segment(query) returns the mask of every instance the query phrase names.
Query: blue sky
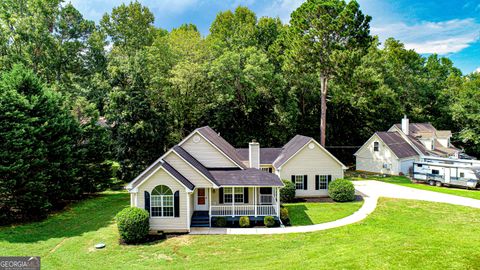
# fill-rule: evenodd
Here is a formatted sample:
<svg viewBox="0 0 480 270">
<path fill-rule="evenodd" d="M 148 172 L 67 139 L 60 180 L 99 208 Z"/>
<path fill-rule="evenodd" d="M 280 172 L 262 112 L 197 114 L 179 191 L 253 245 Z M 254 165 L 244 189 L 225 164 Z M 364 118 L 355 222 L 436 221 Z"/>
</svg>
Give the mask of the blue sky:
<svg viewBox="0 0 480 270">
<path fill-rule="evenodd" d="M 364 13 L 373 17 L 371 24 L 372 34 L 379 36 L 381 41 L 388 37 L 393 37 L 402 41 L 407 47 L 425 55 L 436 53 L 449 57 L 465 74 L 476 70 L 480 71 L 480 0 L 358 0 Z M 303 0 L 143 0 L 139 0 L 142 4 L 150 8 L 155 16 L 155 25 L 169 30 L 184 23 L 192 23 L 197 25 L 202 34 L 207 35 L 211 24 L 218 12 L 230 9 L 234 9 L 239 5 L 247 6 L 259 16 L 279 17 L 284 23 L 288 23 L 290 13 L 302 4 Z M 112 8 L 121 4 L 131 2 L 127 0 L 70 0 L 75 7 L 87 18 L 98 22 L 105 12 L 110 12 Z"/>
</svg>

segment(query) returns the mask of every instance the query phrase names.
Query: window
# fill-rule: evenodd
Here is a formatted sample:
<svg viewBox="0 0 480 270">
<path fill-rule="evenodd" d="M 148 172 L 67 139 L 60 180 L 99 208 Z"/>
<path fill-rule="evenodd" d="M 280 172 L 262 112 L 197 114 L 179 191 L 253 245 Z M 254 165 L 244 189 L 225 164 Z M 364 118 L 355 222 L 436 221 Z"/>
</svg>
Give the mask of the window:
<svg viewBox="0 0 480 270">
<path fill-rule="evenodd" d="M 332 181 L 332 175 L 316 175 L 315 178 L 316 182 L 315 183 L 315 190 L 327 190 L 330 182 Z"/>
<path fill-rule="evenodd" d="M 432 170 L 432 174 L 437 175 L 439 175 L 439 170 Z"/>
<path fill-rule="evenodd" d="M 379 151 L 379 142 L 374 142 L 374 151 L 377 152 Z"/>
<path fill-rule="evenodd" d="M 328 184 L 327 183 L 327 179 L 328 179 L 327 175 L 319 175 L 319 188 L 320 190 L 325 189 L 323 190 L 327 189 Z"/>
<path fill-rule="evenodd" d="M 465 175 L 462 171 L 460 174 L 461 179 L 462 178 L 466 177 L 465 176 Z"/>
<path fill-rule="evenodd" d="M 302 175 L 295 175 L 294 177 L 295 181 L 295 185 L 296 189 L 298 189 L 303 190 L 304 188 L 304 178 L 303 180 L 304 176 Z"/>
<path fill-rule="evenodd" d="M 227 204 L 231 204 L 234 198 L 235 202 L 236 203 L 244 203 L 244 188 L 242 187 L 234 187 L 236 188 L 229 187 L 225 187 L 224 190 L 224 203 Z M 235 194 L 232 193 L 234 192 Z"/>
<path fill-rule="evenodd" d="M 270 167 L 262 167 L 261 170 L 267 172 L 272 173 L 272 168 Z"/>
<path fill-rule="evenodd" d="M 419 166 L 419 168 L 422 167 L 422 164 L 416 164 L 418 168 Z"/>
<path fill-rule="evenodd" d="M 164 185 L 159 185 L 153 189 L 151 197 L 150 207 L 151 211 L 151 217 L 174 217 L 174 204 L 173 193 L 170 188 Z"/>
</svg>

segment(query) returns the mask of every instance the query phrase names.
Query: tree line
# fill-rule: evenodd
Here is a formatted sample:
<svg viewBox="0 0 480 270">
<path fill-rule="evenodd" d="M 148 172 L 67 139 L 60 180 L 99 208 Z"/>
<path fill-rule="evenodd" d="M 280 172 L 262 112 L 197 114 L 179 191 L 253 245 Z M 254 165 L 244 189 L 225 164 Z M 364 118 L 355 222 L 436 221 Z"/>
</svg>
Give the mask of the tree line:
<svg viewBox="0 0 480 270">
<path fill-rule="evenodd" d="M 49 211 L 63 207 L 69 201 L 130 181 L 158 157 L 195 128 L 205 125 L 211 126 L 236 147 L 244 147 L 254 138 L 264 147 L 280 147 L 296 134 L 312 136 L 327 146 L 360 146 L 376 131 L 385 130 L 406 114 L 414 122 L 430 122 L 439 129 L 452 129 L 455 143 L 474 156 L 480 154 L 480 74 L 463 75 L 448 58 L 433 54 L 425 57 L 405 48 L 401 41 L 390 38 L 382 44 L 370 32 L 370 17 L 362 12 L 357 2 L 338 0 L 308 0 L 292 13 L 289 25 L 276 18 L 260 17 L 246 7 L 218 13 L 207 36 L 202 36 L 195 25 L 185 24 L 170 31 L 154 26 L 154 16 L 148 8 L 137 2 L 122 4 L 103 16 L 98 24 L 85 18 L 75 7 L 58 0 L 4 0 L 0 5 L 0 157 L 0 220 L 7 222 L 44 217 Z M 331 149 L 345 163 L 352 162 L 352 150 Z"/>
</svg>

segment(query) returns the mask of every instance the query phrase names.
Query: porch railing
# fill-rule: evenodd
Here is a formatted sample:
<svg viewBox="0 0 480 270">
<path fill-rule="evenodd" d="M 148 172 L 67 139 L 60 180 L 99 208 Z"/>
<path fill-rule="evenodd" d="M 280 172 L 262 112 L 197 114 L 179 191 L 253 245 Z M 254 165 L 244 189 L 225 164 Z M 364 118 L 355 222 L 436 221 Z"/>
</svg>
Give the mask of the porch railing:
<svg viewBox="0 0 480 270">
<path fill-rule="evenodd" d="M 276 204 L 270 204 L 268 205 L 233 205 L 235 206 L 229 205 L 211 205 L 211 216 L 255 216 L 255 208 L 256 210 L 256 216 L 277 216 L 277 208 Z M 273 199 L 272 202 L 276 202 Z"/>
</svg>

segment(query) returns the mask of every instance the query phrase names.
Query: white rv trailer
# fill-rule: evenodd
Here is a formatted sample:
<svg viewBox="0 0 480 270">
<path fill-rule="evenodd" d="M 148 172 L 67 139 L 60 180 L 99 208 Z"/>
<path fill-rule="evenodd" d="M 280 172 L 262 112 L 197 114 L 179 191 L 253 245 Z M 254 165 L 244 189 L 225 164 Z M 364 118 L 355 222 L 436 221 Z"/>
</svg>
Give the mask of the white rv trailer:
<svg viewBox="0 0 480 270">
<path fill-rule="evenodd" d="M 476 167 L 480 167 L 480 160 L 466 159 L 451 158 L 447 158 L 428 156 L 424 156 L 420 158 L 421 163 L 422 162 L 440 163 L 445 164 L 456 164 L 466 166 Z"/>
<path fill-rule="evenodd" d="M 462 162 L 457 162 L 459 159 L 450 160 L 454 162 L 449 163 L 435 162 L 427 159 L 427 161 L 415 162 L 413 166 L 413 179 L 420 181 L 424 181 L 432 185 L 442 186 L 443 185 L 471 188 L 476 188 L 480 181 L 480 164 L 466 164 Z"/>
</svg>

